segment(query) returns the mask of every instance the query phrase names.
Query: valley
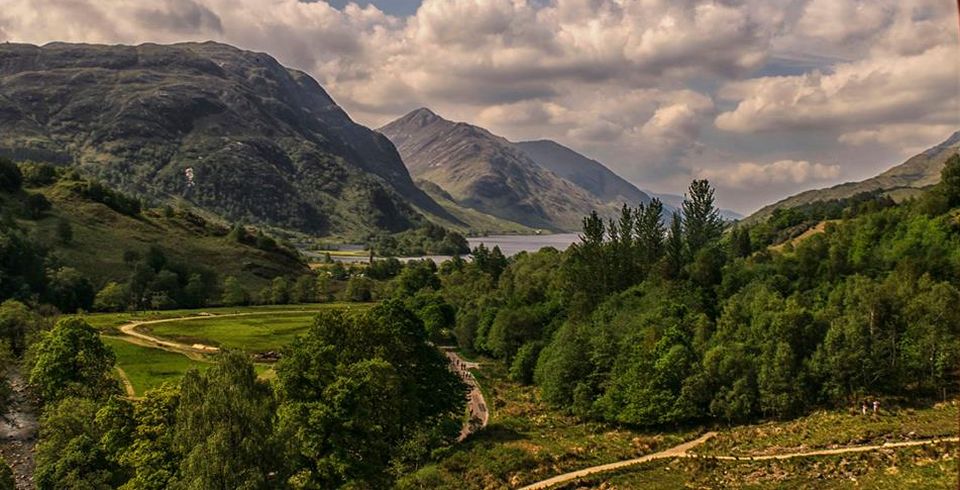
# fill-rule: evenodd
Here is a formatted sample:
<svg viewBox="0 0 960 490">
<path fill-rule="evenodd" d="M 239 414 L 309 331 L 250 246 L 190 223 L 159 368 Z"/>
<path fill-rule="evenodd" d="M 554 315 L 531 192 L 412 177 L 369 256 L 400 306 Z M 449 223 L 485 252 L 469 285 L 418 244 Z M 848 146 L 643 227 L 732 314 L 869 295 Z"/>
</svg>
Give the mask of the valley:
<svg viewBox="0 0 960 490">
<path fill-rule="evenodd" d="M 82 2 L 11 2 L 0 10 L 0 490 L 625 489 L 960 489 L 960 134 L 953 108 L 960 98 L 953 9 L 929 2 L 790 1 L 785 3 L 480 0 L 218 2 L 199 0 L 103 6 Z"/>
</svg>

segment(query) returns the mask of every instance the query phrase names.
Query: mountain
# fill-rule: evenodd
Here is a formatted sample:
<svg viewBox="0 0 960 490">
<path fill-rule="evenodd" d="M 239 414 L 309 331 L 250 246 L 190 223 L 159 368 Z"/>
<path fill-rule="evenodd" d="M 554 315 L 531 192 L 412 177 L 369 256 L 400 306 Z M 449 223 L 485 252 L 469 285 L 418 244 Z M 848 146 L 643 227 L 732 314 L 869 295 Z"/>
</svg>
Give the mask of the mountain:
<svg viewBox="0 0 960 490">
<path fill-rule="evenodd" d="M 634 206 L 640 203 L 650 203 L 651 197 L 610 170 L 604 165 L 552 140 L 538 140 L 514 143 L 526 154 L 539 165 L 547 169 L 584 189 L 601 201 L 613 203 L 627 203 Z"/>
<path fill-rule="evenodd" d="M 543 228 L 555 231 L 571 231 L 580 229 L 582 217 L 596 209 L 607 215 L 613 211 L 613 207 L 601 202 L 576 185 L 539 165 L 518 147 L 505 139 L 477 126 L 449 121 L 440 117 L 429 110 L 422 107 L 378 129 L 395 144 L 414 178 L 430 181 L 450 195 L 459 205 L 533 228 Z"/>
<path fill-rule="evenodd" d="M 284 67 L 267 54 L 245 51 L 226 45 L 211 42 L 168 45 L 111 46 L 53 43 L 41 47 L 22 44 L 0 44 L 0 153 L 18 160 L 36 160 L 74 166 L 83 173 L 154 202 L 187 201 L 231 220 L 273 225 L 319 235 L 361 236 L 375 232 L 395 232 L 418 227 L 426 222 L 419 210 L 451 222 L 458 221 L 415 185 L 394 146 L 385 137 L 352 121 L 315 80 L 302 72 Z"/>
<path fill-rule="evenodd" d="M 763 208 L 746 219 L 749 224 L 765 220 L 777 209 L 794 207 L 819 201 L 825 201 L 852 197 L 863 192 L 883 191 L 896 199 L 916 194 L 918 190 L 931 186 L 939 182 L 941 172 L 947 159 L 960 151 L 960 130 L 943 142 L 874 177 L 858 182 L 850 182 L 824 189 L 811 190 L 787 198 Z"/>
</svg>

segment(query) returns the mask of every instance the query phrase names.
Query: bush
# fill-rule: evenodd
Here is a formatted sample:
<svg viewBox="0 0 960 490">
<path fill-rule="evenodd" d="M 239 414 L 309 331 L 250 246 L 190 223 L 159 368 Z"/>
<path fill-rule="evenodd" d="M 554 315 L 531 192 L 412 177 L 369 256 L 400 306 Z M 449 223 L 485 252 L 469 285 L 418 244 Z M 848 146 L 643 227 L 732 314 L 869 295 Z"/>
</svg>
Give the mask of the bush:
<svg viewBox="0 0 960 490">
<path fill-rule="evenodd" d="M 0 191 L 12 192 L 19 190 L 22 184 L 23 178 L 19 168 L 13 162 L 8 159 L 0 157 Z"/>
<path fill-rule="evenodd" d="M 57 181 L 57 173 L 56 168 L 48 164 L 32 163 L 24 163 L 19 166 L 22 176 L 24 186 L 29 187 L 40 187 L 50 185 Z"/>
</svg>

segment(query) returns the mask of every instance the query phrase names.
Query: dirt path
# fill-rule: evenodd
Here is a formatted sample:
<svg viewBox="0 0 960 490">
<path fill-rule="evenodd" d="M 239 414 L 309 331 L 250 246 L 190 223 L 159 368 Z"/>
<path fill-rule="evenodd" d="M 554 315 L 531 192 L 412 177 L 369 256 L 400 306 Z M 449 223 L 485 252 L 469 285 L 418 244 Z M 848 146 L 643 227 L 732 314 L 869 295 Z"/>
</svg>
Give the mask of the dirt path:
<svg viewBox="0 0 960 490">
<path fill-rule="evenodd" d="M 36 443 L 38 426 L 38 409 L 36 401 L 31 398 L 27 389 L 26 382 L 18 371 L 13 371 L 9 376 L 9 381 L 13 389 L 13 393 L 10 409 L 6 417 L 0 418 L 0 453 L 13 471 L 17 489 L 34 489 L 33 479 L 34 459 L 33 451 Z"/>
<path fill-rule="evenodd" d="M 556 476 L 521 488 L 520 490 L 531 490 L 544 489 L 562 483 L 598 473 L 607 472 L 650 461 L 659 459 L 679 457 L 684 457 L 688 455 L 688 451 L 697 446 L 705 442 L 717 434 L 714 432 L 708 432 L 699 438 L 673 447 L 663 451 L 646 455 L 638 458 L 596 466 Z"/>
<path fill-rule="evenodd" d="M 952 437 L 890 443 L 879 445 L 857 446 L 850 447 L 758 456 L 714 456 L 691 453 L 690 450 L 702 444 L 715 435 L 715 432 L 708 432 L 699 438 L 660 452 L 629 460 L 592 467 L 556 476 L 521 488 L 520 490 L 529 490 L 544 489 L 556 485 L 599 473 L 607 472 L 658 459 L 673 458 L 697 458 L 727 461 L 753 461 L 780 460 L 807 457 L 866 452 L 890 448 L 909 447 L 960 441 L 960 437 Z"/>
<path fill-rule="evenodd" d="M 131 398 L 136 398 L 136 393 L 134 388 L 129 378 L 124 370 L 119 366 L 115 366 L 115 369 L 124 387 L 127 396 Z"/>
<path fill-rule="evenodd" d="M 455 372 L 460 375 L 464 382 L 470 387 L 470 391 L 467 396 L 468 400 L 469 417 L 462 429 L 458 441 L 462 441 L 472 434 L 486 427 L 489 421 L 489 411 L 480 388 L 474 376 L 469 369 L 477 369 L 480 364 L 465 361 L 452 351 L 446 349 L 445 353 L 449 360 Z"/>
</svg>

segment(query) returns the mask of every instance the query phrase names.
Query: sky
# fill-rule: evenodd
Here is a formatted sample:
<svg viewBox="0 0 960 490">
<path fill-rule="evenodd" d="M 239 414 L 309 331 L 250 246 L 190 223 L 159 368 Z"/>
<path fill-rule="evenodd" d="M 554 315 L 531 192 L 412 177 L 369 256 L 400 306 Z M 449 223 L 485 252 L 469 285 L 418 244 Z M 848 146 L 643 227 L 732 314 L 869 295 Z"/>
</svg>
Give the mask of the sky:
<svg viewBox="0 0 960 490">
<path fill-rule="evenodd" d="M 957 4 L 947 0 L 369 0 L 151 0 L 0 0 L 0 41 L 42 44 L 53 41 L 131 44 L 213 40 L 271 54 L 281 62 L 312 74 L 356 121 L 375 128 L 414 109 L 425 106 L 449 119 L 477 124 L 514 141 L 548 137 L 600 161 L 641 188 L 680 194 L 693 178 L 707 178 L 716 186 L 719 205 L 744 213 L 800 191 L 870 177 L 943 140 L 960 128 L 960 59 Z"/>
</svg>

